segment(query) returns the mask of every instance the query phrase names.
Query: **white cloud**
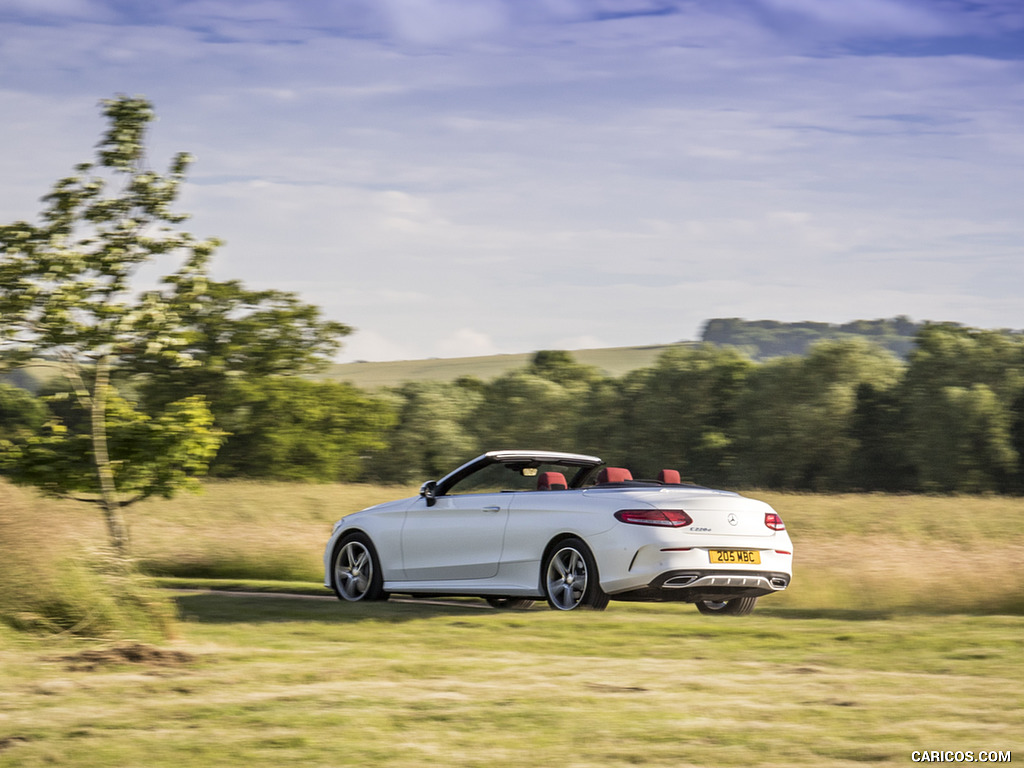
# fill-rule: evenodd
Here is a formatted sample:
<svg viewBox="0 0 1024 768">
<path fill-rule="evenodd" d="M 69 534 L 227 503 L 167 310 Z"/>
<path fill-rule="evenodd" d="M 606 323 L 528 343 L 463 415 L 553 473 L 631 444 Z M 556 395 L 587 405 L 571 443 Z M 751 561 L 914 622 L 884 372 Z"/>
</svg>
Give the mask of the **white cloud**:
<svg viewBox="0 0 1024 768">
<path fill-rule="evenodd" d="M 469 328 L 461 328 L 454 333 L 438 342 L 436 348 L 439 356 L 444 357 L 486 356 L 500 353 L 499 349 L 489 335 L 480 331 Z"/>
<path fill-rule="evenodd" d="M 345 340 L 343 349 L 337 360 L 341 362 L 352 362 L 361 361 L 376 362 L 394 360 L 420 359 L 424 357 L 422 350 L 410 345 L 403 344 L 374 331 L 358 331 Z"/>
</svg>

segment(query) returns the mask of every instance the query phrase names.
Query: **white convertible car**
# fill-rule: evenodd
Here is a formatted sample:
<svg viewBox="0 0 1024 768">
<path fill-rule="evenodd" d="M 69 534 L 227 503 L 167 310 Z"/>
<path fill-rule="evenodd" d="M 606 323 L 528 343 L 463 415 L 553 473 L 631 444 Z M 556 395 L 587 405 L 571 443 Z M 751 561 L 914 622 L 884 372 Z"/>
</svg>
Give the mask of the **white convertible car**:
<svg viewBox="0 0 1024 768">
<path fill-rule="evenodd" d="M 793 548 L 781 517 L 767 504 L 732 493 L 680 483 L 679 473 L 664 469 L 656 480 L 634 480 L 627 469 L 606 466 L 598 457 L 560 452 L 512 450 L 487 452 L 438 480 L 423 483 L 419 496 L 377 505 L 338 520 L 324 552 L 325 582 L 344 601 L 385 600 L 390 593 L 426 596 L 480 596 L 496 607 L 522 608 L 543 597 L 553 609 L 567 611 L 582 607 L 604 609 L 610 599 L 630 601 L 677 601 L 694 603 L 702 613 L 744 615 L 752 611 L 758 597 L 786 589 L 791 580 Z"/>
</svg>

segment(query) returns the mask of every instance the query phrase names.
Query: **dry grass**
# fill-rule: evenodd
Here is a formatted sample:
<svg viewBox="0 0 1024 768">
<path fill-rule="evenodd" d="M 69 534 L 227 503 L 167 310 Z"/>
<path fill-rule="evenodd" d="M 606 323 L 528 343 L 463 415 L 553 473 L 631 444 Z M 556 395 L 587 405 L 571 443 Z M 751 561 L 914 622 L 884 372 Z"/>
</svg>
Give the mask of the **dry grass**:
<svg viewBox="0 0 1024 768">
<path fill-rule="evenodd" d="M 746 494 L 769 502 L 783 515 L 795 544 L 795 580 L 789 591 L 762 601 L 762 609 L 819 611 L 1024 613 L 1024 572 L 1017 565 L 1024 561 L 1024 499 L 999 497 L 952 497 L 875 494 L 817 495 L 751 491 Z M 145 569 L 155 574 L 199 578 L 290 580 L 318 584 L 322 577 L 321 552 L 334 520 L 366 506 L 416 493 L 415 487 L 237 482 L 209 482 L 201 494 L 147 502 L 128 509 L 134 552 Z M 47 517 L 46 533 L 92 546 L 103 543 L 104 532 L 97 512 L 89 507 L 40 501 L 36 516 Z"/>
<path fill-rule="evenodd" d="M 1024 561 L 1024 499 L 997 497 L 943 497 L 876 494 L 819 495 L 748 492 L 772 504 L 783 515 L 796 547 L 796 574 L 793 586 L 784 594 L 764 600 L 762 606 L 803 610 L 826 610 L 1024 613 L 1024 571 L 1012 565 Z M 198 577 L 279 579 L 317 582 L 322 578 L 321 552 L 334 520 L 366 506 L 416 493 L 416 488 L 368 485 L 300 485 L 277 483 L 208 483 L 203 494 L 145 504 L 132 511 L 132 531 L 138 555 L 147 568 L 159 574 Z"/>
<path fill-rule="evenodd" d="M 76 523 L 81 510 L 76 506 L 56 505 L 0 481 L 0 624 L 43 635 L 66 634 L 89 637 L 99 637 L 122 633 L 140 633 L 147 636 L 162 636 L 171 631 L 173 613 L 165 598 L 105 548 L 93 530 L 82 537 Z"/>
<path fill-rule="evenodd" d="M 448 606 L 395 604 L 350 605 L 329 601 L 191 595 L 180 599 L 189 621 L 170 665 L 166 654 L 110 652 L 83 666 L 83 654 L 69 649 L 0 651 L 0 767 L 145 765 L 149 768 L 196 766 L 367 765 L 395 768 L 426 766 L 565 766 L 573 768 L 616 768 L 628 766 L 788 766 L 907 765 L 915 748 L 1019 750 L 1024 719 L 1021 618 L 909 617 L 878 622 L 753 616 L 739 621 L 705 616 L 673 606 L 622 606 L 612 612 L 567 615 L 539 609 L 515 614 Z"/>
<path fill-rule="evenodd" d="M 769 501 L 784 515 L 797 544 L 797 580 L 790 592 L 764 600 L 763 610 L 743 619 L 701 616 L 689 606 L 615 604 L 604 613 L 498 612 L 477 605 L 347 604 L 332 600 L 190 594 L 177 597 L 182 620 L 171 648 L 120 642 L 105 649 L 65 635 L 39 645 L 0 627 L 0 768 L 49 766 L 181 768 L 189 766 L 371 765 L 383 767 L 560 765 L 575 768 L 649 766 L 901 766 L 919 749 L 1021 750 L 1024 719 L 1024 619 L 1020 615 L 920 615 L 934 610 L 991 612 L 1001 595 L 1020 594 L 1021 500 L 870 496 L 830 497 L 753 494 Z M 266 562 L 294 562 L 319 580 L 320 551 L 332 520 L 359 507 L 412 491 L 382 487 L 212 483 L 204 495 L 143 505 L 130 511 L 134 542 L 147 563 L 183 561 L 260 572 Z M 40 555 L 30 568 L 46 566 L 45 547 L 101 543 L 104 533 L 94 510 L 41 501 L 0 488 L 0 510 L 18 509 L 14 517 Z M 951 573 L 963 588 L 948 589 Z"/>
<path fill-rule="evenodd" d="M 1016 565 L 1024 561 L 1024 499 L 992 496 L 942 496 L 875 494 L 810 495 L 812 494 L 749 493 L 772 504 L 783 515 L 794 541 L 796 577 L 789 591 L 772 599 L 773 606 L 811 610 L 833 608 L 884 613 L 909 610 L 930 613 L 1001 613 L 1024 614 L 1024 572 Z"/>
</svg>

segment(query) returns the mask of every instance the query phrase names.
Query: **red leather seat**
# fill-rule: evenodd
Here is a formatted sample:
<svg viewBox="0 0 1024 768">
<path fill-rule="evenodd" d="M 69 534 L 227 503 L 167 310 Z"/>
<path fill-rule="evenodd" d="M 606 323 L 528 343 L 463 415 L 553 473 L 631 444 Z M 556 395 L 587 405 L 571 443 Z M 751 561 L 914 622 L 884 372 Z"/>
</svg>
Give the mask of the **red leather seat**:
<svg viewBox="0 0 1024 768">
<path fill-rule="evenodd" d="M 681 477 L 679 471 L 671 469 L 663 469 L 659 472 L 658 481 L 664 484 L 681 484 Z"/>
<path fill-rule="evenodd" d="M 597 479 L 597 484 L 602 484 L 629 481 L 633 479 L 631 472 L 628 469 L 616 467 L 605 467 L 600 470 Z"/>
<path fill-rule="evenodd" d="M 566 490 L 568 486 L 565 478 L 563 474 L 558 472 L 543 472 L 538 477 L 537 490 L 541 491 L 548 490 Z"/>
</svg>

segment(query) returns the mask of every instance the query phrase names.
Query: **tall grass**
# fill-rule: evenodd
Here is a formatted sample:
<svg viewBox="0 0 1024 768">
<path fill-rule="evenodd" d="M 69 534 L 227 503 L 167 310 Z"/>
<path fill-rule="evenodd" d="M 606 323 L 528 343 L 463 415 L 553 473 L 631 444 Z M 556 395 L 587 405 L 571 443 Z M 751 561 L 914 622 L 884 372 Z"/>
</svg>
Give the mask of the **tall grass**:
<svg viewBox="0 0 1024 768">
<path fill-rule="evenodd" d="M 1024 499 L 1000 497 L 953 497 L 876 494 L 819 495 L 748 492 L 774 506 L 784 517 L 795 545 L 795 578 L 790 590 L 762 601 L 762 607 L 808 611 L 835 611 L 945 613 L 1024 613 L 1024 571 L 1015 565 L 1024 562 Z M 203 494 L 169 501 L 151 501 L 132 510 L 132 531 L 140 563 L 151 573 L 170 576 L 269 579 L 319 582 L 322 578 L 322 550 L 334 520 L 366 506 L 416 493 L 416 488 L 367 485 L 301 485 L 278 483 L 224 482 L 206 484 Z"/>
<path fill-rule="evenodd" d="M 174 611 L 169 601 L 127 562 L 111 554 L 88 526 L 84 537 L 77 534 L 75 521 L 79 515 L 62 515 L 61 507 L 0 481 L 0 623 L 15 629 L 44 635 L 63 634 L 87 637 L 134 636 L 166 636 L 173 629 Z"/>
<path fill-rule="evenodd" d="M 788 591 L 763 599 L 759 609 L 823 614 L 846 611 L 884 615 L 903 613 L 1024 614 L 1024 516 L 1024 499 L 1000 497 L 955 497 L 866 494 L 827 495 L 748 492 L 774 506 L 784 518 L 795 545 L 795 578 Z M 234 482 L 208 482 L 200 494 L 144 502 L 127 510 L 134 553 L 140 570 L 152 575 L 203 579 L 260 580 L 305 582 L 315 590 L 322 579 L 322 551 L 334 520 L 369 505 L 416 493 L 415 487 Z M 40 500 L 33 495 L 0 484 L 0 548 L 9 562 L 0 571 L 0 613 L 6 623 L 82 633 L 109 631 L 126 620 L 115 617 L 139 608 L 146 617 L 147 594 L 130 598 L 138 584 L 134 577 L 112 572 L 102 554 L 104 535 L 99 515 L 89 506 Z"/>
</svg>

